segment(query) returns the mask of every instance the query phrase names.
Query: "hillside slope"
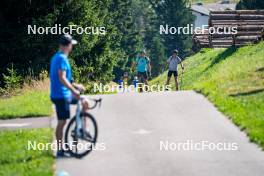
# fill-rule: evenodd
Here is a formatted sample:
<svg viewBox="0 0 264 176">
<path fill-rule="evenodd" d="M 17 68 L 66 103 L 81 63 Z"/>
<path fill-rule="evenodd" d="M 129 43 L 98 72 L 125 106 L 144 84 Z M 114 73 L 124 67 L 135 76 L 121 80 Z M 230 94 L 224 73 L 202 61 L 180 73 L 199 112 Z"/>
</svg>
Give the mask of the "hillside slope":
<svg viewBox="0 0 264 176">
<path fill-rule="evenodd" d="M 254 46 L 248 46 L 237 49 L 233 48 L 223 49 L 205 49 L 195 55 L 188 58 L 184 61 L 185 67 L 185 72 L 183 78 L 183 84 L 182 85 L 183 89 L 192 89 L 205 95 L 210 101 L 214 103 L 216 107 L 233 121 L 238 126 L 247 133 L 251 140 L 259 144 L 264 150 L 264 41 Z M 151 81 L 151 84 L 165 84 L 166 74 L 165 73 Z M 170 82 L 174 85 L 173 81 Z"/>
</svg>

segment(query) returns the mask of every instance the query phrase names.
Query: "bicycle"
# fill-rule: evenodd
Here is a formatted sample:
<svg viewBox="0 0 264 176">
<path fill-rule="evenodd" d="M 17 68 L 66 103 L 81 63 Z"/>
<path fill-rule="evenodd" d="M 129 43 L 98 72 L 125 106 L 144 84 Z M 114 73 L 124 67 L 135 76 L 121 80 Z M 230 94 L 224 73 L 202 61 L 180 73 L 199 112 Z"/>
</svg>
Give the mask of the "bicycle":
<svg viewBox="0 0 264 176">
<path fill-rule="evenodd" d="M 98 132 L 97 122 L 96 121 L 92 114 L 91 114 L 87 112 L 82 112 L 82 108 L 81 101 L 86 97 L 82 95 L 81 96 L 80 100 L 78 100 L 77 105 L 76 114 L 70 121 L 67 126 L 65 134 L 65 142 L 67 145 L 67 151 L 73 156 L 77 158 L 81 158 L 90 153 L 95 146 L 97 138 Z M 93 101 L 94 101 L 94 105 L 91 107 L 89 107 L 89 110 L 96 109 L 97 105 L 101 106 L 102 99 L 100 98 L 98 99 L 89 99 Z M 79 148 L 81 143 L 82 149 Z M 85 144 L 82 143 L 84 142 Z"/>
</svg>

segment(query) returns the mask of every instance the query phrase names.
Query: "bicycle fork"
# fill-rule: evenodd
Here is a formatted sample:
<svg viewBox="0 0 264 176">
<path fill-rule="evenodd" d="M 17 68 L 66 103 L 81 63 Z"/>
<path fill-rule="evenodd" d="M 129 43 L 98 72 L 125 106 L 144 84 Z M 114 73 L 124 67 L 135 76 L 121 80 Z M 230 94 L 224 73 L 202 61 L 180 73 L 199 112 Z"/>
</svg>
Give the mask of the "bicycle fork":
<svg viewBox="0 0 264 176">
<path fill-rule="evenodd" d="M 81 103 L 79 100 L 77 104 L 76 115 L 76 133 L 77 137 L 81 137 L 82 133 L 81 134 L 81 129 L 83 129 L 83 125 L 81 117 Z"/>
</svg>

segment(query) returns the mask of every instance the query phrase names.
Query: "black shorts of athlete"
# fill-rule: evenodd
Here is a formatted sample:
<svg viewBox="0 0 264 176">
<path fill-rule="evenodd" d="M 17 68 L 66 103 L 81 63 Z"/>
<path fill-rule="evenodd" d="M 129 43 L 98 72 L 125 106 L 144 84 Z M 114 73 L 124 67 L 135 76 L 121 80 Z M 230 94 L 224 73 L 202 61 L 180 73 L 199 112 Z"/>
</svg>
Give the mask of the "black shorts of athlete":
<svg viewBox="0 0 264 176">
<path fill-rule="evenodd" d="M 169 79 L 172 75 L 173 74 L 175 78 L 178 76 L 178 72 L 176 71 L 170 71 L 169 69 L 168 74 Z"/>
<path fill-rule="evenodd" d="M 54 104 L 56 109 L 56 112 L 58 120 L 65 120 L 70 118 L 70 105 L 73 104 L 77 104 L 78 100 L 74 97 L 71 97 L 67 98 L 51 98 L 51 100 Z"/>
<path fill-rule="evenodd" d="M 138 72 L 138 78 L 139 80 L 143 78 L 144 80 L 148 79 L 148 76 L 146 71 L 144 72 Z"/>
</svg>

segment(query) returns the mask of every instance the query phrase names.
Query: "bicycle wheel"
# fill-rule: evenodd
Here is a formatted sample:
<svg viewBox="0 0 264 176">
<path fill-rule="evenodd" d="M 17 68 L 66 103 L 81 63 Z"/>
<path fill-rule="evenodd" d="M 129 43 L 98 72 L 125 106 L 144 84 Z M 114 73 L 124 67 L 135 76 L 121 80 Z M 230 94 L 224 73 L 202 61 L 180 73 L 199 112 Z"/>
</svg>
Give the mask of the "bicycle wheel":
<svg viewBox="0 0 264 176">
<path fill-rule="evenodd" d="M 67 149 L 70 153 L 71 155 L 75 157 L 80 158 L 86 155 L 90 152 L 92 151 L 95 146 L 97 138 L 98 132 L 97 124 L 95 118 L 89 113 L 81 113 L 81 118 L 83 121 L 84 125 L 86 128 L 86 133 L 89 133 L 89 139 L 86 135 L 86 137 L 78 137 L 76 133 L 76 117 L 73 117 L 70 121 L 66 129 L 65 136 L 65 143 L 68 144 Z"/>
</svg>

